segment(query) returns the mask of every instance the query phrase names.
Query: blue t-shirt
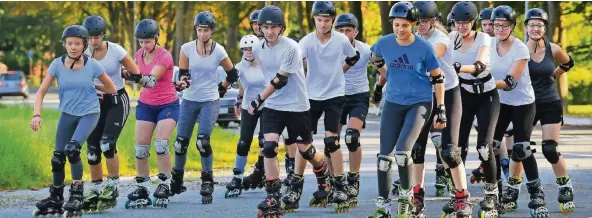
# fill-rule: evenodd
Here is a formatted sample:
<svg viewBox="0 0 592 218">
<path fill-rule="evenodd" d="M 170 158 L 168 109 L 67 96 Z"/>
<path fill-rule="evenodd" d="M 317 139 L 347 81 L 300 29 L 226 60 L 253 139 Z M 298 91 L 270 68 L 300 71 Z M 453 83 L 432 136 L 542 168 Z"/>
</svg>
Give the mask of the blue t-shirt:
<svg viewBox="0 0 592 218">
<path fill-rule="evenodd" d="M 394 34 L 390 34 L 380 38 L 370 49 L 376 57 L 384 58 L 387 71 L 386 100 L 390 102 L 402 105 L 410 105 L 422 102 L 431 102 L 433 88 L 429 76 L 429 71 L 434 70 L 440 66 L 433 48 L 428 42 L 416 36 L 413 43 L 407 46 L 402 46 L 397 43 Z"/>
<path fill-rule="evenodd" d="M 56 78 L 58 86 L 60 103 L 59 104 L 59 109 L 65 113 L 76 116 L 83 116 L 89 114 L 100 112 L 100 107 L 99 100 L 97 96 L 94 82 L 101 74 L 105 73 L 104 68 L 95 60 L 91 58 L 88 58 L 87 63 L 81 69 L 74 71 L 64 65 L 61 57 L 60 57 L 53 60 L 48 69 L 49 74 Z"/>
</svg>

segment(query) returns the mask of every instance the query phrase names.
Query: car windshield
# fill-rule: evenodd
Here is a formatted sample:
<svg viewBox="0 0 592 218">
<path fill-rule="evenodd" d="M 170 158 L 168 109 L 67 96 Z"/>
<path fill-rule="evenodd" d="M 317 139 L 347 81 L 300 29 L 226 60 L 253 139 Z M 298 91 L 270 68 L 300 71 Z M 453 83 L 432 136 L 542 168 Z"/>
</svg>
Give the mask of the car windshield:
<svg viewBox="0 0 592 218">
<path fill-rule="evenodd" d="M 0 74 L 0 80 L 20 80 L 22 79 L 22 75 L 19 73 L 12 74 L 8 74 L 4 73 L 6 74 Z"/>
</svg>

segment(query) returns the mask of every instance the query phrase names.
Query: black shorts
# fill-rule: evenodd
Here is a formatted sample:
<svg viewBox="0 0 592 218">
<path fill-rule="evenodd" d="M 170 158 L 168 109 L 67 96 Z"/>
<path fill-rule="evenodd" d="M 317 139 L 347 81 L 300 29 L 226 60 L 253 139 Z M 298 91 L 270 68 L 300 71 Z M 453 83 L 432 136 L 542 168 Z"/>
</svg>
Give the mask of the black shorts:
<svg viewBox="0 0 592 218">
<path fill-rule="evenodd" d="M 563 124 L 563 112 L 562 103 L 561 99 L 556 101 L 541 103 L 536 103 L 536 110 L 535 117 L 532 125 L 536 125 L 539 120 L 540 120 L 541 125 L 551 124 L 555 124 L 559 123 Z"/>
<path fill-rule="evenodd" d="M 263 132 L 264 134 L 273 133 L 281 135 L 284 129 L 287 128 L 288 136 L 289 138 L 285 140 L 290 142 L 289 144 L 295 143 L 304 144 L 311 144 L 313 140 L 312 137 L 311 123 L 311 119 L 310 115 L 308 111 L 300 112 L 279 111 L 274 109 L 264 108 L 261 115 Z"/>
<path fill-rule="evenodd" d="M 339 126 L 339 120 L 344 107 L 345 101 L 345 96 L 339 96 L 337 97 L 321 101 L 313 100 L 309 100 L 311 108 L 310 107 L 311 123 L 311 128 L 315 135 L 317 132 L 317 125 L 320 118 L 323 113 L 325 114 L 324 123 L 325 130 L 330 132 L 337 133 Z"/>
<path fill-rule="evenodd" d="M 369 108 L 369 101 L 370 95 L 368 92 L 360 93 L 352 95 L 345 95 L 345 104 L 342 112 L 340 121 L 341 125 L 347 125 L 348 116 L 350 118 L 354 117 L 359 119 L 363 121 L 365 126 L 365 120 L 367 116 Z"/>
</svg>

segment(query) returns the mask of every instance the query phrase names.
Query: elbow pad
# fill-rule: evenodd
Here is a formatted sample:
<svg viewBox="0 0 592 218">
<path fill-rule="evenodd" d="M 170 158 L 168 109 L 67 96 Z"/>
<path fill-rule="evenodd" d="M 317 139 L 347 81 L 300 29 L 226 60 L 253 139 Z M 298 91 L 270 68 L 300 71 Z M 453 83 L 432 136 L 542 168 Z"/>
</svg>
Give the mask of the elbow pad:
<svg viewBox="0 0 592 218">
<path fill-rule="evenodd" d="M 360 58 L 360 54 L 357 50 L 356 53 L 353 57 L 346 57 L 345 62 L 350 66 L 354 66 Z"/>
<path fill-rule="evenodd" d="M 475 71 L 472 75 L 475 77 L 479 76 L 484 70 L 485 72 L 486 66 L 486 65 L 479 61 L 477 61 L 474 63 Z"/>
<path fill-rule="evenodd" d="M 226 77 L 226 81 L 232 84 L 233 83 L 237 81 L 238 77 L 238 71 L 233 65 L 233 67 L 230 71 L 226 71 L 227 75 Z"/>
<path fill-rule="evenodd" d="M 502 89 L 505 91 L 510 91 L 517 87 L 518 82 L 513 76 L 507 75 L 505 79 L 503 80 L 506 84 L 506 88 Z"/>
<path fill-rule="evenodd" d="M 383 59 L 379 60 L 378 60 L 374 62 L 377 68 L 379 68 L 379 69 L 383 67 L 384 65 L 385 67 L 385 60 Z"/>
<path fill-rule="evenodd" d="M 569 61 L 566 63 L 564 63 L 559 66 L 564 72 L 568 72 L 574 65 L 575 67 L 575 63 L 571 56 L 569 56 Z"/>
<path fill-rule="evenodd" d="M 150 75 L 144 76 L 142 76 L 141 82 L 141 86 L 147 88 L 153 88 L 156 84 L 156 79 L 151 73 Z"/>
<path fill-rule="evenodd" d="M 270 81 L 271 85 L 277 90 L 281 89 L 283 87 L 287 84 L 288 80 L 288 77 L 280 74 L 278 73 L 275 78 Z M 278 81 L 276 84 L 275 80 L 277 77 Z"/>
<path fill-rule="evenodd" d="M 191 74 L 190 74 L 188 69 L 180 69 L 179 71 L 178 80 L 183 76 L 185 76 L 186 77 L 182 80 L 186 82 L 186 88 L 189 88 L 190 86 Z"/>
<path fill-rule="evenodd" d="M 435 85 L 436 84 L 440 83 L 444 83 L 445 78 L 443 74 L 441 72 L 439 75 L 435 76 L 431 76 L 431 84 Z"/>
</svg>

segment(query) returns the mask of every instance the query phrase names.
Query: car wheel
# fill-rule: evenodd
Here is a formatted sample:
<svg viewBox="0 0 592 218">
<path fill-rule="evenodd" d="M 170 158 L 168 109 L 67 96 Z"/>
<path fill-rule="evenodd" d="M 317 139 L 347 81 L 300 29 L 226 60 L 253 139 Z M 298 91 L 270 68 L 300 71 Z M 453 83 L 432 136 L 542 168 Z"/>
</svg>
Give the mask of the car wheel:
<svg viewBox="0 0 592 218">
<path fill-rule="evenodd" d="M 23 97 L 24 99 L 28 99 L 29 95 L 27 94 L 23 94 Z"/>
<path fill-rule="evenodd" d="M 218 125 L 223 128 L 228 128 L 229 126 L 229 122 L 225 121 L 221 121 L 223 122 L 218 122 Z"/>
</svg>

